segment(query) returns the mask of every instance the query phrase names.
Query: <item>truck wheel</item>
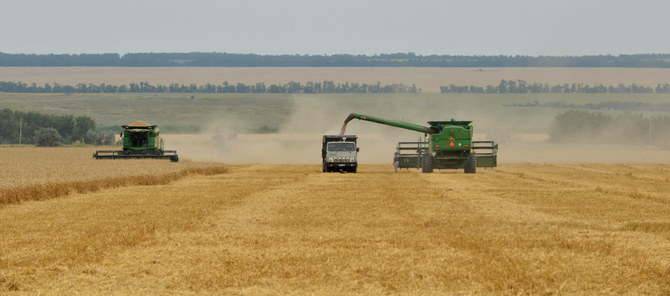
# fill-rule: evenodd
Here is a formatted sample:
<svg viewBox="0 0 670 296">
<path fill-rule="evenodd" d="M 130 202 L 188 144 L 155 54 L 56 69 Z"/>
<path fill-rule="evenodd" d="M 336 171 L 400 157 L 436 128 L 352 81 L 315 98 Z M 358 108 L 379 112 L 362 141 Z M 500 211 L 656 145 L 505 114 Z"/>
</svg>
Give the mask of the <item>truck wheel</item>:
<svg viewBox="0 0 670 296">
<path fill-rule="evenodd" d="M 432 173 L 433 171 L 433 160 L 430 154 L 425 154 L 423 155 L 422 164 L 422 173 Z"/>
<path fill-rule="evenodd" d="M 355 173 L 357 172 L 357 168 L 355 167 L 351 169 L 350 172 Z"/>
<path fill-rule="evenodd" d="M 472 154 L 470 154 L 467 159 L 466 162 L 464 170 L 465 173 L 474 174 L 476 173 L 476 157 Z"/>
<path fill-rule="evenodd" d="M 322 172 L 327 172 L 327 167 L 325 163 L 325 161 L 322 165 Z"/>
</svg>

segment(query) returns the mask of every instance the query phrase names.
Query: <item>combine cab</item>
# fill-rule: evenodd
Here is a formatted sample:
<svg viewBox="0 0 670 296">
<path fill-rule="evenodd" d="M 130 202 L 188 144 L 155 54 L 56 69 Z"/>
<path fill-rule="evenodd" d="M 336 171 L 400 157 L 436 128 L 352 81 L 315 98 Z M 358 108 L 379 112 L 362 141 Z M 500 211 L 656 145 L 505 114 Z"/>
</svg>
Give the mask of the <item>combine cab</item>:
<svg viewBox="0 0 670 296">
<path fill-rule="evenodd" d="M 151 125 L 142 121 L 137 121 L 129 125 L 123 125 L 122 141 L 123 145 L 123 150 L 98 150 L 92 156 L 97 159 L 169 159 L 174 162 L 178 161 L 177 150 L 164 150 L 164 146 L 163 141 L 160 136 L 160 132 L 156 125 Z"/>
</svg>

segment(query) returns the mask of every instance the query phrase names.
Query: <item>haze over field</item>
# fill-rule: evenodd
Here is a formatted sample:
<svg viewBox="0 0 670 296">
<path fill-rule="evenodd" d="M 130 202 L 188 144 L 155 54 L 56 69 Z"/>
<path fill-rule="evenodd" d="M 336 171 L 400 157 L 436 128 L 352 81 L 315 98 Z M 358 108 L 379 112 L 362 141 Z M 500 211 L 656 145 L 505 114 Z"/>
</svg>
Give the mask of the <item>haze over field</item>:
<svg viewBox="0 0 670 296">
<path fill-rule="evenodd" d="M 664 150 L 642 143 L 632 146 L 623 139 L 619 144 L 586 145 L 568 142 L 562 145 L 546 144 L 548 127 L 559 110 L 526 110 L 517 108 L 503 107 L 492 98 L 458 97 L 428 97 L 404 98 L 400 96 L 384 98 L 364 98 L 348 97 L 342 98 L 303 95 L 290 97 L 291 109 L 278 128 L 277 132 L 270 134 L 248 134 L 236 132 L 233 126 L 258 125 L 253 119 L 241 117 L 219 117 L 206 127 L 201 135 L 166 135 L 166 141 L 179 150 L 184 158 L 206 161 L 220 161 L 231 164 L 263 163 L 268 164 L 312 164 L 321 162 L 321 138 L 323 134 L 335 135 L 339 133 L 343 122 L 347 115 L 353 112 L 379 116 L 394 120 L 404 121 L 426 126 L 428 120 L 447 120 L 454 118 L 461 120 L 474 120 L 474 140 L 493 140 L 500 144 L 498 159 L 499 163 L 656 163 L 660 160 L 670 159 L 670 150 Z M 359 136 L 359 162 L 363 164 L 385 164 L 390 163 L 398 141 L 422 141 L 424 134 L 416 132 L 365 121 L 353 120 L 347 126 L 347 133 Z"/>
<path fill-rule="evenodd" d="M 431 120 L 472 120 L 477 140 L 493 140 L 500 144 L 499 162 L 503 163 L 536 162 L 545 163 L 586 162 L 641 163 L 662 161 L 670 158 L 669 151 L 650 146 L 647 138 L 631 143 L 631 135 L 622 134 L 619 141 L 589 145 L 579 144 L 579 129 L 567 131 L 568 139 L 575 138 L 577 143 L 567 141 L 565 145 L 546 145 L 549 129 L 556 115 L 570 109 L 547 107 L 543 104 L 560 101 L 569 104 L 597 104 L 604 101 L 635 102 L 658 106 L 669 99 L 667 94 L 411 94 L 404 95 L 358 94 L 212 94 L 8 94 L 0 94 L 0 103 L 6 108 L 27 112 L 34 111 L 50 114 L 69 114 L 90 116 L 103 125 L 116 126 L 142 120 L 158 125 L 161 129 L 168 149 L 178 149 L 180 158 L 231 163 L 288 163 L 311 164 L 320 163 L 321 139 L 322 134 L 338 134 L 344 119 L 352 112 L 367 114 L 424 125 Z M 418 141 L 424 134 L 368 122 L 355 120 L 349 124 L 347 131 L 360 136 L 360 163 L 388 164 L 398 141 Z M 667 111 L 635 111 L 646 117 L 668 115 Z M 664 130 L 654 127 L 653 136 L 663 140 Z M 644 126 L 636 131 L 636 135 L 648 132 L 649 124 L 645 121 Z M 533 107 L 512 107 L 511 104 L 535 104 L 541 104 Z M 624 114 L 619 110 L 604 110 L 605 114 Z M 260 131 L 273 132 L 269 134 L 255 134 Z M 621 134 L 620 128 L 609 133 Z"/>
</svg>

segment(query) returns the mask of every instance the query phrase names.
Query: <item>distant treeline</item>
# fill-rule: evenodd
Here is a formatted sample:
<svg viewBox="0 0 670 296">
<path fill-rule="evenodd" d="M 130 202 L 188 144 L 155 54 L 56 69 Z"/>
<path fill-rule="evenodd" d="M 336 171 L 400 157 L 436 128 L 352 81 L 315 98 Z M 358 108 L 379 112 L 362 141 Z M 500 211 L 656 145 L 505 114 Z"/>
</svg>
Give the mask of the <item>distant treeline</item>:
<svg viewBox="0 0 670 296">
<path fill-rule="evenodd" d="M 8 109 L 0 110 L 0 144 L 35 144 L 37 140 L 35 136 L 38 131 L 45 129 L 55 129 L 58 135 L 64 143 L 71 143 L 76 142 L 96 144 L 109 144 L 113 142 L 114 138 L 114 133 L 110 137 L 110 132 L 96 129 L 96 124 L 94 120 L 87 116 L 55 115 L 51 115 L 34 112 L 27 112 L 15 111 Z"/>
<path fill-rule="evenodd" d="M 418 93 L 422 91 L 413 84 L 409 86 L 398 84 L 382 85 L 378 82 L 374 84 L 358 83 L 337 83 L 330 81 L 301 83 L 292 81 L 287 83 L 267 85 L 263 82 L 248 85 L 243 83 L 230 84 L 226 81 L 221 84 L 213 84 L 209 83 L 202 85 L 173 83 L 166 85 L 161 84 L 153 85 L 147 82 L 133 83 L 126 85 L 94 84 L 88 84 L 80 83 L 74 86 L 55 83 L 46 83 L 40 86 L 35 83 L 27 84 L 22 82 L 0 81 L 0 92 L 25 93 L 316 93 Z"/>
<path fill-rule="evenodd" d="M 652 145 L 666 147 L 670 144 L 670 135 L 666 131 L 670 129 L 670 116 L 664 116 L 644 117 L 640 114 L 625 113 L 618 115 L 609 115 L 601 113 L 582 110 L 570 110 L 557 115 L 549 130 L 549 142 L 565 144 L 608 144 L 641 146 Z"/>
<path fill-rule="evenodd" d="M 528 83 L 523 80 L 506 80 L 502 79 L 498 85 L 488 85 L 484 87 L 474 86 L 460 86 L 452 84 L 440 87 L 441 93 L 487 93 L 491 94 L 514 93 L 589 93 L 593 94 L 600 93 L 609 93 L 613 94 L 618 93 L 670 93 L 670 83 L 659 84 L 655 87 L 637 85 L 633 83 L 629 85 L 619 84 L 616 86 L 593 85 L 589 85 L 582 83 L 562 84 L 558 84 L 551 86 L 546 83 Z"/>
<path fill-rule="evenodd" d="M 191 52 L 193 53 L 131 53 L 120 55 L 115 53 L 99 54 L 16 54 L 0 53 L 0 66 L 113 66 L 136 67 L 165 67 L 184 66 L 207 67 L 639 67 L 666 68 L 670 67 L 670 54 L 601 55 L 585 56 L 509 56 L 423 55 L 411 53 L 400 53 L 369 55 L 336 54 L 332 55 L 270 55 Z"/>
<path fill-rule="evenodd" d="M 640 102 L 631 102 L 609 101 L 594 103 L 577 104 L 561 102 L 561 101 L 542 103 L 536 102 L 522 103 L 515 103 L 508 105 L 502 105 L 508 107 L 537 107 L 560 108 L 596 110 L 646 111 L 651 111 L 670 112 L 670 103 L 659 103 L 659 104 Z"/>
</svg>

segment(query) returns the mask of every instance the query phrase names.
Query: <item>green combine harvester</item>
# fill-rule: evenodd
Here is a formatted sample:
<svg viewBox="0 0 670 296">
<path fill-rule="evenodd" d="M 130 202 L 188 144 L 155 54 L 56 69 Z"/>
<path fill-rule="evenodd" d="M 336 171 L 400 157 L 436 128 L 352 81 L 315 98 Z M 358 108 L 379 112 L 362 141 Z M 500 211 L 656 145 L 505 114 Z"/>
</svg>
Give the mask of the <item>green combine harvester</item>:
<svg viewBox="0 0 670 296">
<path fill-rule="evenodd" d="M 429 127 L 398 121 L 389 120 L 377 117 L 355 113 L 351 113 L 344 122 L 341 133 L 345 132 L 348 122 L 354 119 L 364 120 L 386 125 L 397 127 L 424 133 L 424 140 L 415 142 L 400 142 L 396 148 L 399 156 L 399 168 L 421 168 L 423 173 L 432 173 L 434 169 L 464 169 L 464 173 L 476 173 L 476 167 L 496 167 L 498 145 L 491 141 L 472 141 L 473 131 L 470 121 L 428 121 Z"/>
<path fill-rule="evenodd" d="M 98 150 L 92 156 L 97 159 L 169 159 L 173 162 L 178 162 L 177 150 L 164 150 L 164 143 L 160 136 L 160 132 L 156 125 L 151 125 L 142 121 L 137 121 L 131 124 L 120 126 L 124 129 L 121 135 L 122 139 L 123 150 L 118 151 L 114 150 Z"/>
</svg>

